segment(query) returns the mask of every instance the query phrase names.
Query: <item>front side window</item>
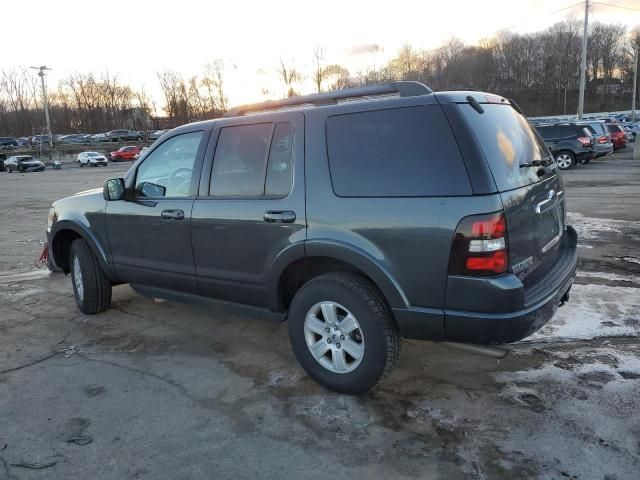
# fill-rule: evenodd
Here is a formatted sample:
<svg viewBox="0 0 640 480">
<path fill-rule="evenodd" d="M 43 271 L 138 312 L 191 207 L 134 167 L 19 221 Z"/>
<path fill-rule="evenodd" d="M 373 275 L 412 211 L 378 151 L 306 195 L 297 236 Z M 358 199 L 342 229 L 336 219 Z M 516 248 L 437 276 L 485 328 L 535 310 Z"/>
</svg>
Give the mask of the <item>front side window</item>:
<svg viewBox="0 0 640 480">
<path fill-rule="evenodd" d="M 146 157 L 144 161 L 138 168 L 135 187 L 136 197 L 187 197 L 190 193 L 190 186 L 193 173 L 193 169 L 203 132 L 199 131 L 175 136 L 165 141 Z"/>
</svg>

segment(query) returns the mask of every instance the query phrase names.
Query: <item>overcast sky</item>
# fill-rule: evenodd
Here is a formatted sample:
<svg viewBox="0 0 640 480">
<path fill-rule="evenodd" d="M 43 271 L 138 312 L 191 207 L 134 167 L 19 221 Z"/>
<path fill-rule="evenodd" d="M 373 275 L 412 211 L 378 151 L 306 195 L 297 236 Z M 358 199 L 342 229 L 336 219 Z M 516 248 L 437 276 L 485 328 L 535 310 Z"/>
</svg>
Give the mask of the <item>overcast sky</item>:
<svg viewBox="0 0 640 480">
<path fill-rule="evenodd" d="M 382 65 L 405 41 L 419 48 L 435 47 L 454 35 L 470 45 L 507 27 L 518 33 L 539 30 L 570 15 L 583 17 L 583 4 L 557 13 L 553 12 L 578 2 L 574 0 L 536 0 L 380 1 L 326 0 L 322 2 L 295 0 L 245 1 L 185 0 L 176 1 L 116 0 L 96 1 L 90 0 L 2 0 L 2 47 L 0 55 L 0 69 L 45 65 L 53 68 L 48 81 L 53 88 L 59 79 L 75 72 L 109 72 L 134 88 L 144 87 L 155 97 L 159 93 L 156 72 L 167 69 L 175 70 L 187 76 L 200 73 L 204 65 L 219 57 L 236 66 L 229 74 L 228 89 L 231 104 L 257 100 L 263 87 L 273 88 L 279 56 L 295 60 L 298 69 L 309 72 L 313 46 L 318 44 L 326 48 L 328 63 L 341 63 L 354 73 L 371 65 Z M 608 22 L 619 22 L 629 26 L 640 25 L 640 11 L 593 5 L 593 19 Z M 640 8 L 639 0 L 602 0 L 608 3 Z M 372 54 L 366 46 L 379 45 L 382 50 Z"/>
</svg>

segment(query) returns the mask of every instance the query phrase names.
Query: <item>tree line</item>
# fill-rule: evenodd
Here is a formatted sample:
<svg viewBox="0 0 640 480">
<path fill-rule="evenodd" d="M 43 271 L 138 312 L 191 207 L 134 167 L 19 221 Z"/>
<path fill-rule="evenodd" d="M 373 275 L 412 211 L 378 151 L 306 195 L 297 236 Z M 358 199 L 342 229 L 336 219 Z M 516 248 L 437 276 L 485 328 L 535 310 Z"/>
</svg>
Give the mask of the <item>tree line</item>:
<svg viewBox="0 0 640 480">
<path fill-rule="evenodd" d="M 437 90 L 474 89 L 497 93 L 514 100 L 531 116 L 575 113 L 577 107 L 581 54 L 582 24 L 574 20 L 565 20 L 539 32 L 523 34 L 504 31 L 475 45 L 467 45 L 453 37 L 435 49 L 418 49 L 406 43 L 385 65 L 351 73 L 345 66 L 330 62 L 327 50 L 318 44 L 310 54 L 306 69 L 296 68 L 296 60 L 282 57 L 270 73 L 282 83 L 282 94 L 291 96 L 299 93 L 305 84 L 312 84 L 317 92 L 399 80 L 418 80 Z M 70 75 L 49 91 L 50 115 L 54 132 L 101 132 L 116 128 L 137 129 L 171 127 L 194 121 L 219 117 L 229 108 L 225 81 L 228 64 L 218 59 L 205 66 L 201 74 L 187 77 L 172 70 L 158 72 L 157 77 L 163 97 L 161 106 L 143 90 L 134 90 L 109 74 L 82 73 Z M 629 109 L 632 89 L 634 49 L 640 48 L 640 27 L 630 32 L 623 25 L 594 22 L 590 27 L 588 39 L 585 111 L 604 111 Z M 0 70 L 0 134 L 22 136 L 40 134 L 44 125 L 42 101 L 39 78 L 27 69 Z M 274 94 L 265 88 L 262 93 Z"/>
</svg>

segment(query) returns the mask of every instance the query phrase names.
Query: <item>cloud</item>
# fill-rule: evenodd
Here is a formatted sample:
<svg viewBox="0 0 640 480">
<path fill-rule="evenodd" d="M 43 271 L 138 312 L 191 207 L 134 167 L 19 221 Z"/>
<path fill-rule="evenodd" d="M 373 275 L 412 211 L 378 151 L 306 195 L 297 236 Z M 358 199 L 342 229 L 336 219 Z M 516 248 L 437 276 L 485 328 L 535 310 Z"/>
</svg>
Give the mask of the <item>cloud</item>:
<svg viewBox="0 0 640 480">
<path fill-rule="evenodd" d="M 359 45 L 345 49 L 345 54 L 349 56 L 355 56 L 369 53 L 382 52 L 383 48 L 378 44 L 373 43 L 371 44 L 365 44 Z"/>
</svg>

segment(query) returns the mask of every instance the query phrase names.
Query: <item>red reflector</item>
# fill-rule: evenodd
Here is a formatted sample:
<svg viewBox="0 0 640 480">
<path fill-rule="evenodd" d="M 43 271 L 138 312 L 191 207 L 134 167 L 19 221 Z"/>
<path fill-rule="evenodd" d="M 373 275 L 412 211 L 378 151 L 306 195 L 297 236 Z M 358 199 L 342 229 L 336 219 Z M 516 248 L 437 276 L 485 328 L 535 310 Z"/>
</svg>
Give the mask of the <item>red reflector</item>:
<svg viewBox="0 0 640 480">
<path fill-rule="evenodd" d="M 591 145 L 591 138 L 589 137 L 578 137 L 577 140 L 584 145 L 587 146 Z"/>
<path fill-rule="evenodd" d="M 485 236 L 491 238 L 498 238 L 504 236 L 506 229 L 506 225 L 504 217 L 501 214 L 492 218 L 473 222 L 472 227 L 472 235 L 477 236 Z"/>
<path fill-rule="evenodd" d="M 479 257 L 468 257 L 466 261 L 466 268 L 469 270 L 478 270 L 491 271 L 497 273 L 503 273 L 507 271 L 507 256 L 506 251 L 503 250 L 494 252 L 491 256 Z"/>
</svg>

